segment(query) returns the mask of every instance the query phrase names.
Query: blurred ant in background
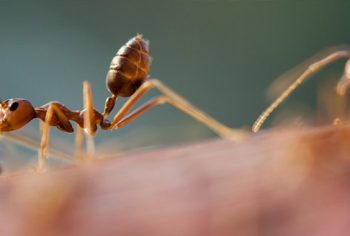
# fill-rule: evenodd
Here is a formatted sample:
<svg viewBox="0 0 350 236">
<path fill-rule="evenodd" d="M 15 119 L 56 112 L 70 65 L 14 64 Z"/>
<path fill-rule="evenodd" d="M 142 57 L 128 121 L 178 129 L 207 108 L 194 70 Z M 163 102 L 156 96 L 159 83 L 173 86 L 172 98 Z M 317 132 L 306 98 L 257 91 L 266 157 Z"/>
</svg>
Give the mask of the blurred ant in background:
<svg viewBox="0 0 350 236">
<path fill-rule="evenodd" d="M 347 58 L 348 59 L 346 63 L 343 75 L 337 84 L 336 91 L 337 95 L 341 96 L 345 95 L 346 92 L 350 85 L 350 49 L 345 49 L 341 50 L 333 50 L 329 53 L 328 53 L 320 59 L 308 66 L 306 70 L 277 98 L 275 100 L 258 118 L 254 123 L 251 130 L 255 133 L 258 132 L 265 121 L 270 115 L 285 99 L 289 97 L 294 90 L 301 85 L 304 81 L 312 76 L 331 63 L 343 58 Z"/>
</svg>

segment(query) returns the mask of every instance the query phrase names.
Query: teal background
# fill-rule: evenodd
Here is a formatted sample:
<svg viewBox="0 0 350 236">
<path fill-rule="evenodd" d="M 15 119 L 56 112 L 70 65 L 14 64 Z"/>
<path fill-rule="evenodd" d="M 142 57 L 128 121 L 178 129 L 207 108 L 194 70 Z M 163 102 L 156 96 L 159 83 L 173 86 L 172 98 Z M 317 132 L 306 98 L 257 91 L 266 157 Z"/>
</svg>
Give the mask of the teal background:
<svg viewBox="0 0 350 236">
<path fill-rule="evenodd" d="M 150 42 L 150 48 L 153 60 L 150 75 L 159 79 L 206 112 L 231 127 L 249 127 L 269 102 L 266 98 L 266 89 L 279 75 L 325 48 L 349 43 L 350 2 L 345 0 L 311 1 L 225 1 L 221 0 L 171 1 L 10 1 L 1 0 L 0 5 L 0 98 L 21 97 L 29 99 L 34 105 L 38 106 L 53 100 L 61 101 L 72 109 L 82 109 L 82 83 L 85 79 L 91 82 L 96 107 L 102 111 L 105 98 L 109 95 L 105 87 L 105 76 L 111 59 L 118 49 L 130 38 L 141 32 Z M 200 140 L 215 136 L 209 130 L 171 107 L 163 106 L 154 109 L 123 129 L 111 133 L 99 132 L 97 136 L 98 151 L 111 150 L 115 153 L 121 149 L 188 142 Z M 317 97 L 322 77 L 334 81 L 341 75 L 343 62 L 335 64 L 302 87 L 279 110 L 287 109 L 290 104 L 302 103 L 310 109 L 312 115 L 317 115 Z M 51 146 L 60 145 L 72 149 L 74 136 L 54 131 Z M 34 121 L 22 133 L 39 138 L 38 122 Z M 157 94 L 153 92 L 142 101 Z"/>
</svg>

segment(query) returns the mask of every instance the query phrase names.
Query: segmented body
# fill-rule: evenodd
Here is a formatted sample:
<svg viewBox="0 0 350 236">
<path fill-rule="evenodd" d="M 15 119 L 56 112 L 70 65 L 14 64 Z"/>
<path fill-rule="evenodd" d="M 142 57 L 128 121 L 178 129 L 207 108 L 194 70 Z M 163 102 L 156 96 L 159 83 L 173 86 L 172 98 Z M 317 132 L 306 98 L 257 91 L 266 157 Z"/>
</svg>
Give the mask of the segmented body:
<svg viewBox="0 0 350 236">
<path fill-rule="evenodd" d="M 137 35 L 131 39 L 124 45 L 122 46 L 112 60 L 109 71 L 108 70 L 106 81 L 108 90 L 115 96 L 129 97 L 135 92 L 146 79 L 149 71 L 151 59 L 149 52 L 148 42 L 144 39 L 142 35 Z"/>
<path fill-rule="evenodd" d="M 129 40 L 126 44 L 122 46 L 113 58 L 111 62 L 110 68 L 107 74 L 107 88 L 113 94 L 106 99 L 105 108 L 103 114 L 91 107 L 91 111 L 93 118 L 91 130 L 95 132 L 98 124 L 103 129 L 108 130 L 114 128 L 107 117 L 113 108 L 116 100 L 120 96 L 127 97 L 132 95 L 142 84 L 147 78 L 149 70 L 151 58 L 149 54 L 148 42 L 144 39 L 142 35 L 137 35 Z M 73 121 L 83 128 L 85 128 L 84 118 L 88 108 L 81 111 L 73 111 L 62 104 L 58 102 L 51 102 L 40 107 L 34 108 L 28 100 L 22 99 L 10 99 L 0 103 L 0 132 L 12 131 L 22 127 L 34 118 L 38 118 L 46 122 L 51 126 L 55 126 L 59 129 L 66 132 L 73 132 L 73 128 L 70 121 Z M 54 113 L 49 121 L 47 121 L 47 114 L 50 106 L 54 109 Z"/>
</svg>

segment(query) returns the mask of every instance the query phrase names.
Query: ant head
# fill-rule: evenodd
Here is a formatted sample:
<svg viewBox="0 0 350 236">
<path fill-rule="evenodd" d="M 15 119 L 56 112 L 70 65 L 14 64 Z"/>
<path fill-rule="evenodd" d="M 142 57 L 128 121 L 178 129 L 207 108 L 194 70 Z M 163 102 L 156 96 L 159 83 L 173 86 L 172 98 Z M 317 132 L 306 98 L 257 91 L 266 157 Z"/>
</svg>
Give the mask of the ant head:
<svg viewBox="0 0 350 236">
<path fill-rule="evenodd" d="M 5 101 L 0 103 L 0 132 L 5 132 L 14 130 L 18 129 L 22 127 L 32 120 L 32 119 L 36 117 L 36 114 L 34 109 L 31 103 L 28 101 L 24 99 L 9 99 Z"/>
</svg>

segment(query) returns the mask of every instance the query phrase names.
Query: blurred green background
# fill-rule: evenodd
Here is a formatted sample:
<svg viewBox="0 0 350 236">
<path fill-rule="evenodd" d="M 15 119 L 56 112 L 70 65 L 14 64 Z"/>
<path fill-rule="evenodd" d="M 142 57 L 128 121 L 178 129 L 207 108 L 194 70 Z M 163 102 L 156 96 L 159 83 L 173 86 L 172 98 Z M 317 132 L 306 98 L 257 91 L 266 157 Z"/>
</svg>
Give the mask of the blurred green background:
<svg viewBox="0 0 350 236">
<path fill-rule="evenodd" d="M 325 48 L 349 43 L 350 2 L 345 0 L 285 1 L 239 0 L 235 1 L 213 0 L 167 1 L 49 1 L 11 1 L 1 0 L 0 5 L 0 59 L 1 77 L 0 98 L 22 97 L 28 99 L 37 106 L 53 100 L 60 101 L 72 109 L 82 109 L 82 83 L 85 79 L 91 82 L 96 109 L 102 110 L 105 98 L 109 95 L 105 87 L 105 76 L 111 59 L 118 49 L 130 38 L 141 32 L 150 42 L 150 49 L 153 60 L 150 75 L 159 79 L 202 109 L 220 121 L 232 127 L 249 127 L 269 102 L 266 98 L 266 90 L 273 80 L 284 72 Z M 182 113 L 168 106 L 156 108 L 126 127 L 114 132 L 99 132 L 96 139 L 101 150 L 112 146 L 121 149 L 145 146 L 172 144 L 199 140 L 215 136 L 211 132 Z M 321 78 L 307 82 L 280 110 L 287 109 L 289 103 L 303 103 L 313 111 L 317 111 L 317 93 Z M 342 74 L 343 61 L 332 66 L 318 77 L 326 77 L 334 80 Z M 71 142 L 75 136 L 53 131 L 52 143 L 60 139 Z M 39 138 L 38 122 L 33 122 L 25 129 L 32 135 Z M 156 94 L 152 92 L 143 102 Z"/>
</svg>

